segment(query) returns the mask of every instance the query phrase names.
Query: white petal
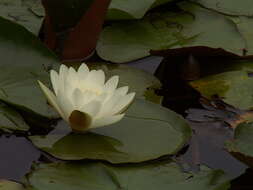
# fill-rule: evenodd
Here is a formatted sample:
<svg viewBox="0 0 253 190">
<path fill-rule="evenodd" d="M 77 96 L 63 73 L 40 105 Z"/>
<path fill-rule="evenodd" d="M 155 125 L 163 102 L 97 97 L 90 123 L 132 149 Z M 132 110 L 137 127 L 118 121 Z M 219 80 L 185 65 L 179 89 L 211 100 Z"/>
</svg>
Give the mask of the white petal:
<svg viewBox="0 0 253 190">
<path fill-rule="evenodd" d="M 100 103 L 103 104 L 107 98 L 108 96 L 108 94 L 107 93 L 103 93 L 98 96 L 96 96 L 95 100 L 100 101 L 98 102 L 102 102 Z"/>
<path fill-rule="evenodd" d="M 57 94 L 57 98 L 59 105 L 59 106 L 63 112 L 65 117 L 63 117 L 67 119 L 66 120 L 67 122 L 70 115 L 72 112 L 73 110 L 74 112 L 74 107 L 71 101 L 70 100 L 70 99 L 65 92 L 66 91 L 64 91 L 61 89 L 60 88 L 58 95 Z"/>
<path fill-rule="evenodd" d="M 80 81 L 81 81 L 85 80 L 88 75 L 89 71 L 89 69 L 86 64 L 83 63 L 79 68 L 77 74 Z"/>
<path fill-rule="evenodd" d="M 114 94 L 108 99 L 110 100 L 106 100 L 106 101 L 103 105 L 98 115 L 97 114 L 97 118 L 100 118 L 106 116 L 111 115 L 113 114 L 110 114 L 113 108 L 117 103 L 120 99 L 121 97 L 122 96 L 118 94 Z"/>
<path fill-rule="evenodd" d="M 131 93 L 127 95 L 122 97 L 118 102 L 113 108 L 111 111 L 111 113 L 112 115 L 122 113 L 128 106 L 133 100 L 135 96 L 135 93 Z"/>
<path fill-rule="evenodd" d="M 91 91 L 90 91 L 86 90 L 88 91 L 82 92 L 83 94 L 83 100 L 82 105 L 84 105 L 88 103 L 93 100 L 97 100 L 95 99 L 97 96 L 97 94 Z"/>
<path fill-rule="evenodd" d="M 80 89 L 76 88 L 73 93 L 72 96 L 72 101 L 74 108 L 75 109 L 79 110 L 77 109 L 80 108 L 83 104 L 83 99 L 84 101 L 83 94 Z"/>
<path fill-rule="evenodd" d="M 53 89 L 55 93 L 56 94 L 57 94 L 59 86 L 59 76 L 57 72 L 53 70 L 50 71 L 50 76 Z"/>
<path fill-rule="evenodd" d="M 74 68 L 70 67 L 72 68 L 69 68 L 68 77 L 67 78 L 68 82 L 70 82 L 72 86 L 77 86 L 78 84 L 78 80 L 77 73 Z"/>
<path fill-rule="evenodd" d="M 67 66 L 66 66 L 62 64 L 60 67 L 59 76 L 59 86 L 58 91 L 60 89 L 64 90 L 65 82 L 67 78 L 68 74 L 68 70 Z"/>
<path fill-rule="evenodd" d="M 91 128 L 95 128 L 104 126 L 109 125 L 115 123 L 119 121 L 123 118 L 125 114 L 119 114 L 121 115 L 116 115 L 102 118 L 94 120 L 92 124 Z"/>
<path fill-rule="evenodd" d="M 96 82 L 100 85 L 104 85 L 105 81 L 105 74 L 103 70 L 98 70 L 97 73 L 97 77 L 98 77 Z"/>
<path fill-rule="evenodd" d="M 121 87 L 117 89 L 116 89 L 115 93 L 117 93 L 123 96 L 125 96 L 127 93 L 129 89 L 129 87 L 127 86 L 123 86 L 125 87 Z"/>
<path fill-rule="evenodd" d="M 112 94 L 117 87 L 119 80 L 119 76 L 114 76 L 112 77 L 106 82 L 105 87 L 105 92 L 109 92 L 108 93 L 112 92 Z"/>
<path fill-rule="evenodd" d="M 62 78 L 66 77 L 66 76 L 68 72 L 68 67 L 66 65 L 62 64 L 60 67 L 59 74 L 59 76 L 64 77 Z"/>
<path fill-rule="evenodd" d="M 69 80 L 65 80 L 64 87 L 58 90 L 61 91 L 61 97 L 63 93 L 66 97 L 68 97 L 69 100 L 72 100 L 72 96 L 74 91 L 76 88 L 76 86 L 72 85 L 72 84 Z M 58 95 L 57 96 L 58 98 Z"/>
<path fill-rule="evenodd" d="M 97 101 L 93 101 L 89 102 L 89 103 L 82 106 L 79 111 L 89 114 L 91 117 L 95 117 L 101 108 L 101 103 Z"/>
<path fill-rule="evenodd" d="M 65 117 L 63 112 L 57 102 L 57 100 L 55 96 L 52 92 L 52 91 L 47 88 L 42 82 L 38 81 L 38 82 L 40 86 L 40 87 L 44 93 L 47 98 L 47 99 L 49 102 L 55 109 L 60 115 L 64 120 L 64 116 Z"/>
<path fill-rule="evenodd" d="M 100 86 L 103 85 L 104 85 L 105 79 L 105 75 L 103 71 L 101 70 L 94 70 L 90 71 L 90 72 L 87 78 L 86 79 L 87 83 L 91 83 L 89 84 L 93 83 L 93 85 L 95 84 Z"/>
</svg>

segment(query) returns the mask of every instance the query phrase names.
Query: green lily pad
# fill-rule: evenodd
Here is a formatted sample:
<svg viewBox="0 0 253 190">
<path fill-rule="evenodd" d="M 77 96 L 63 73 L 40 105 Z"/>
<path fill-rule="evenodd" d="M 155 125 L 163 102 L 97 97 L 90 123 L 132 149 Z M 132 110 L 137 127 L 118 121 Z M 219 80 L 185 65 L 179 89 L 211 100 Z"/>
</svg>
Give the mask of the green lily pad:
<svg viewBox="0 0 253 190">
<path fill-rule="evenodd" d="M 244 162 L 250 166 L 253 167 L 253 124 L 252 122 L 250 123 L 243 123 L 237 126 L 237 127 L 235 130 L 234 138 L 231 140 L 227 142 L 225 146 L 230 153 L 243 162 Z"/>
<path fill-rule="evenodd" d="M 112 163 L 132 163 L 145 161 L 155 159 L 165 155 L 176 154 L 187 142 L 191 136 L 191 130 L 185 120 L 177 114 L 156 104 L 138 98 L 129 109 L 125 117 L 119 122 L 110 126 L 103 127 L 91 130 L 90 132 L 83 134 L 50 134 L 47 136 L 33 136 L 29 137 L 34 145 L 57 158 L 65 160 L 72 160 L 93 159 L 106 160 Z"/>
<path fill-rule="evenodd" d="M 163 190 L 167 189 L 190 190 L 227 190 L 230 186 L 228 179 L 226 177 L 222 171 L 205 168 L 200 172 L 196 174 L 187 173 L 183 173 L 178 165 L 174 163 L 164 162 L 164 163 L 118 166 L 118 167 L 100 163 L 67 163 L 43 164 L 36 166 L 34 170 L 29 174 L 27 176 L 27 184 L 37 190 L 80 190 L 78 189 L 87 190 L 114 190 L 118 189 L 139 190 Z"/>
<path fill-rule="evenodd" d="M 45 47 L 36 37 L 21 26 L 7 20 L 0 18 L 0 55 L 1 59 L 0 68 L 0 99 L 6 103 L 14 105 L 19 109 L 34 113 L 48 118 L 56 117 L 56 113 L 49 107 L 45 98 L 38 85 L 37 80 L 41 80 L 47 84 L 49 83 L 49 77 L 48 70 L 58 65 L 58 61 L 54 54 Z"/>
<path fill-rule="evenodd" d="M 249 16 L 253 16 L 253 12 L 252 1 L 250 0 L 245 0 L 241 1 L 235 0 L 211 0 L 213 1 L 207 0 L 192 0 L 190 1 L 196 2 L 207 8 L 215 10 L 229 15 L 234 15 Z"/>
<path fill-rule="evenodd" d="M 137 0 L 139 1 L 133 0 L 126 0 L 128 1 L 122 0 L 112 0 L 107 14 L 107 19 L 111 20 L 138 19 L 142 18 L 148 10 L 156 6 L 169 2 L 174 1 L 172 0 Z"/>
<path fill-rule="evenodd" d="M 252 44 L 253 37 L 253 33 L 252 29 L 253 25 L 253 19 L 252 17 L 240 16 L 228 16 L 226 17 L 233 21 L 236 26 L 238 30 L 238 31 L 244 39 L 246 45 L 245 50 L 245 54 L 248 55 L 252 55 L 253 53 L 253 42 Z"/>
<path fill-rule="evenodd" d="M 2 103 L 0 103 L 0 130 L 2 130 L 6 132 L 19 131 L 28 131 L 29 129 L 29 127 L 25 122 L 21 115 L 13 109 Z"/>
<path fill-rule="evenodd" d="M 0 3 L 0 16 L 19 24 L 23 26 L 31 32 L 37 35 L 39 32 L 43 19 L 44 18 L 34 14 L 31 10 L 27 3 L 31 6 L 35 6 L 36 4 L 40 3 L 40 1 L 34 0 L 1 0 Z"/>
<path fill-rule="evenodd" d="M 42 1 L 34 0 L 26 0 L 22 2 L 27 6 L 29 10 L 33 12 L 36 16 L 40 17 L 44 17 L 45 15 L 45 11 L 43 6 L 41 2 Z"/>
<path fill-rule="evenodd" d="M 160 12 L 154 12 L 149 14 L 142 19 L 137 21 L 126 21 L 116 22 L 111 25 L 104 28 L 97 46 L 97 51 L 100 57 L 111 62 L 122 63 L 138 59 L 150 55 L 150 50 L 178 49 L 179 48 L 188 47 L 195 48 L 193 47 L 203 46 L 213 48 L 221 48 L 231 53 L 238 55 L 244 55 L 247 46 L 243 37 L 236 27 L 233 21 L 225 16 L 214 11 L 209 10 L 188 2 L 184 2 L 179 4 L 181 11 L 174 12 L 170 11 Z"/>
<path fill-rule="evenodd" d="M 249 109 L 253 108 L 253 78 L 245 71 L 230 71 L 232 72 L 227 72 L 219 74 L 208 76 L 190 83 L 192 87 L 199 91 L 204 97 L 210 98 L 214 95 L 219 95 L 225 102 L 234 106 L 238 108 L 245 109 Z"/>
<path fill-rule="evenodd" d="M 22 185 L 12 181 L 4 180 L 0 180 L 0 190 L 25 190 Z"/>
</svg>

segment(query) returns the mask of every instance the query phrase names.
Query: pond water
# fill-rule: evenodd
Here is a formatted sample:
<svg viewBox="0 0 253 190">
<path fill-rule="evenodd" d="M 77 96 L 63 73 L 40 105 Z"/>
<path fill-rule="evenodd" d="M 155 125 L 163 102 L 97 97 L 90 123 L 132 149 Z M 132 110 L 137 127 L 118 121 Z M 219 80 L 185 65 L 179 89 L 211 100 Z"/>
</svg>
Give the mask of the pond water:
<svg viewBox="0 0 253 190">
<path fill-rule="evenodd" d="M 0 156 L 1 154 L 0 161 L 0 178 L 5 179 L 9 179 L 13 180 L 20 181 L 23 176 L 28 172 L 29 172 L 32 162 L 38 160 L 40 156 L 40 152 L 25 138 L 24 137 L 8 136 L 3 135 L 0 139 Z"/>
</svg>

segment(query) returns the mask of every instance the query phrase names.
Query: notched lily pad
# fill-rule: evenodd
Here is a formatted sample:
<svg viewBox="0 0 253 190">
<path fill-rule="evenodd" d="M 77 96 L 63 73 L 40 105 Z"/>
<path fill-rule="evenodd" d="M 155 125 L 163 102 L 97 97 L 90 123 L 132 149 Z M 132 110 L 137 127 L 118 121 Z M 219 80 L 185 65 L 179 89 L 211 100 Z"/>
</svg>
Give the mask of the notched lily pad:
<svg viewBox="0 0 253 190">
<path fill-rule="evenodd" d="M 171 111 L 156 104 L 143 100 L 139 100 L 137 99 L 129 109 L 124 119 L 117 123 L 112 125 L 91 130 L 89 133 L 83 134 L 75 134 L 71 133 L 67 135 L 61 134 L 50 134 L 47 136 L 33 136 L 29 137 L 33 144 L 44 151 L 45 151 L 57 158 L 65 160 L 74 160 L 91 159 L 106 160 L 112 163 L 135 163 L 155 159 L 165 155 L 176 154 L 188 141 L 191 136 L 191 130 L 186 122 L 182 117 Z"/>
</svg>

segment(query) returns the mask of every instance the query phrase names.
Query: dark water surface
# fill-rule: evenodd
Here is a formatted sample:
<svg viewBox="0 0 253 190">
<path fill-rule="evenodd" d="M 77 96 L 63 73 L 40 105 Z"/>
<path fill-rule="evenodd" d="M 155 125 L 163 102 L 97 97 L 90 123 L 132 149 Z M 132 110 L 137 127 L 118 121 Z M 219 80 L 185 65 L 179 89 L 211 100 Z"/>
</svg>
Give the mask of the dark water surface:
<svg viewBox="0 0 253 190">
<path fill-rule="evenodd" d="M 37 161 L 40 157 L 40 153 L 26 138 L 22 137 L 11 136 L 9 137 L 3 135 L 3 136 L 0 137 L 0 179 L 9 179 L 13 180 L 20 181 L 23 176 L 28 172 L 30 171 L 30 168 L 33 161 Z"/>
</svg>

